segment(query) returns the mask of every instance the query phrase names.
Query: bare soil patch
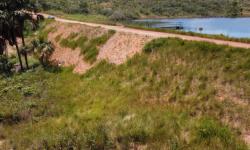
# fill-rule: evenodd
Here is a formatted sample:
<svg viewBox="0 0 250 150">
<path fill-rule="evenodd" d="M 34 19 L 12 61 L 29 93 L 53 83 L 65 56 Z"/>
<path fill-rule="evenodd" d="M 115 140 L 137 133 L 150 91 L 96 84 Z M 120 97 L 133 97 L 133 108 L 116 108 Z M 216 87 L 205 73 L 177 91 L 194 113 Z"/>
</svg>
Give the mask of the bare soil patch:
<svg viewBox="0 0 250 150">
<path fill-rule="evenodd" d="M 61 39 L 66 38 L 72 33 L 76 33 L 80 35 L 77 36 L 85 36 L 89 39 L 92 39 L 100 36 L 108 32 L 108 30 L 100 28 L 101 27 L 90 27 L 85 25 L 73 24 L 55 22 L 48 27 L 52 27 L 56 28 L 56 31 L 54 32 L 49 33 L 49 40 L 52 41 L 55 47 L 55 51 L 51 57 L 51 61 L 52 60 L 63 66 L 68 67 L 74 67 L 74 72 L 77 73 L 82 74 L 92 67 L 93 66 L 84 61 L 83 57 L 79 48 L 74 50 L 60 46 L 59 42 L 55 41 L 55 40 L 57 36 L 61 36 Z"/>
<path fill-rule="evenodd" d="M 100 54 L 99 52 L 98 60 L 106 59 L 107 60 L 111 63 L 118 64 L 118 65 L 124 63 L 127 59 L 132 57 L 135 54 L 141 52 L 145 44 L 153 39 L 153 38 L 148 36 L 122 32 L 117 32 L 100 50 Z"/>
<path fill-rule="evenodd" d="M 248 132 L 246 132 L 243 136 L 243 138 L 247 145 L 250 146 L 250 131 Z"/>
<path fill-rule="evenodd" d="M 221 101 L 229 100 L 235 104 L 237 104 L 235 105 L 245 106 L 249 105 L 250 99 L 246 97 L 243 90 L 241 89 L 237 89 L 232 87 L 234 86 L 226 85 L 217 84 L 216 87 L 218 92 L 217 95 L 217 99 Z"/>
<path fill-rule="evenodd" d="M 0 140 L 0 150 L 3 148 L 5 141 L 4 140 Z"/>
<path fill-rule="evenodd" d="M 55 22 L 46 28 L 52 28 L 50 27 L 57 29 L 53 32 L 49 33 L 48 37 L 50 41 L 52 41 L 55 46 L 55 50 L 50 59 L 66 67 L 73 66 L 74 68 L 74 72 L 82 74 L 84 73 L 93 66 L 85 61 L 84 60 L 81 54 L 81 50 L 78 48 L 74 50 L 60 46 L 60 41 L 55 41 L 56 37 L 60 36 L 60 39 L 66 38 L 72 33 L 77 33 L 78 37 L 83 36 L 87 37 L 89 39 L 93 39 L 101 36 L 108 33 L 108 29 L 79 24 L 73 24 L 67 23 Z M 152 37 L 145 35 L 140 35 L 132 33 L 118 32 L 110 38 L 107 43 L 100 47 L 99 56 L 98 54 L 97 60 L 100 61 L 104 59 L 110 62 L 118 65 L 124 63 L 127 59 L 132 57 L 135 54 L 141 52 L 145 44 L 153 39 Z"/>
</svg>

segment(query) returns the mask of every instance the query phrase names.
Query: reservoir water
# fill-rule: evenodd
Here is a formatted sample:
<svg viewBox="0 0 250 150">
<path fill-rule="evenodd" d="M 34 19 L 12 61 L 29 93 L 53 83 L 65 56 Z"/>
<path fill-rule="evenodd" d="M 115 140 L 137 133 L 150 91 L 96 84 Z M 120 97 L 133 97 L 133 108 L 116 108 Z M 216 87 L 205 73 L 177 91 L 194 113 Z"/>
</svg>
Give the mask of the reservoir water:
<svg viewBox="0 0 250 150">
<path fill-rule="evenodd" d="M 188 18 L 186 19 L 148 19 L 136 20 L 135 22 L 139 23 L 143 23 L 145 25 L 155 28 L 172 28 L 181 30 L 189 32 L 193 32 L 205 34 L 209 34 L 222 35 L 230 37 L 241 38 L 250 38 L 250 18 Z"/>
</svg>

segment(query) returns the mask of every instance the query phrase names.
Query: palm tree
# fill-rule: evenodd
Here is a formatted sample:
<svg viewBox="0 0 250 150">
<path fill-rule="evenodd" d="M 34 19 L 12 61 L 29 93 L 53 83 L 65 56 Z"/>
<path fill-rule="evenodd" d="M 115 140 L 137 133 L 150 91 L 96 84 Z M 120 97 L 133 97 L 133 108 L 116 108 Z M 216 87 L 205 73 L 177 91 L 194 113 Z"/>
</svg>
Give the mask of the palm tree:
<svg viewBox="0 0 250 150">
<path fill-rule="evenodd" d="M 23 47 L 26 47 L 26 45 L 24 37 L 24 25 L 26 20 L 29 20 L 35 28 L 38 26 L 34 19 L 32 18 L 32 14 L 22 11 L 18 11 L 20 12 L 16 13 L 16 30 L 15 28 L 17 35 L 17 36 L 21 38 Z M 29 69 L 28 60 L 28 56 L 27 51 L 22 51 L 22 54 L 25 58 L 26 68 Z"/>
<path fill-rule="evenodd" d="M 32 48 L 28 46 L 27 47 L 24 43 L 23 45 L 20 49 L 21 56 L 22 54 L 24 56 L 27 69 L 29 69 L 28 60 L 28 54 L 32 52 Z"/>
<path fill-rule="evenodd" d="M 34 4 L 29 2 L 28 0 L 24 1 L 24 0 L 21 1 L 23 2 L 19 4 L 21 5 L 19 9 L 15 11 L 15 29 L 17 34 L 18 35 L 16 36 L 21 38 L 23 47 L 26 47 L 26 44 L 24 38 L 24 29 L 25 21 L 29 21 L 33 25 L 33 29 L 36 29 L 38 26 L 38 22 L 36 22 L 40 20 L 35 20 L 33 17 L 33 16 L 32 12 L 36 12 L 36 8 Z M 26 68 L 29 69 L 27 51 L 23 51 L 23 53 L 22 53 L 25 58 Z"/>
<path fill-rule="evenodd" d="M 1 0 L 0 5 L 0 25 L 1 29 L 0 30 L 0 36 L 3 40 L 4 41 L 8 41 L 11 46 L 15 46 L 16 48 L 19 61 L 21 68 L 22 71 L 24 69 L 23 65 L 20 51 L 19 46 L 17 41 L 17 37 L 22 39 L 22 43 L 25 48 L 26 45 L 24 39 L 24 33 L 23 35 L 24 28 L 24 24 L 25 20 L 29 20 L 34 23 L 34 19 L 32 17 L 32 13 L 29 13 L 34 11 L 35 13 L 35 7 L 28 1 L 30 0 Z M 27 68 L 29 68 L 28 64 L 27 53 L 24 53 L 25 60 Z M 6 45 L 6 43 L 2 42 L 0 47 L 4 48 L 4 45 Z M 27 11 L 24 10 L 29 10 Z"/>
<path fill-rule="evenodd" d="M 6 43 L 4 39 L 2 38 L 0 38 L 0 55 L 4 55 L 4 53 L 6 50 Z"/>
<path fill-rule="evenodd" d="M 49 62 L 49 58 L 52 54 L 54 50 L 54 47 L 52 43 L 44 40 L 42 39 L 38 39 L 40 40 L 36 40 L 32 41 L 33 48 L 32 48 L 35 54 L 38 58 L 41 64 L 45 67 L 47 66 Z"/>
</svg>

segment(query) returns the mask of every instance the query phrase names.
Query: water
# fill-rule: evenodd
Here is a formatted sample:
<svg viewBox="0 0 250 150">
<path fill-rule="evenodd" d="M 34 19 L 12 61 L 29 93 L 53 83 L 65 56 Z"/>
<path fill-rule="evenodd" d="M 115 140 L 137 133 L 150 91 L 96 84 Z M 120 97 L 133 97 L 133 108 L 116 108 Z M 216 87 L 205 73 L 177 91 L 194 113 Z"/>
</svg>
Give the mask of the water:
<svg viewBox="0 0 250 150">
<path fill-rule="evenodd" d="M 138 20 L 134 21 L 137 22 L 142 23 L 151 27 L 158 28 L 173 28 L 178 27 L 182 29 L 179 29 L 185 31 L 189 32 L 193 32 L 205 34 L 224 35 L 229 37 L 242 38 L 250 38 L 250 18 L 194 18 L 188 19 L 190 18 L 186 19 L 148 19 Z"/>
</svg>

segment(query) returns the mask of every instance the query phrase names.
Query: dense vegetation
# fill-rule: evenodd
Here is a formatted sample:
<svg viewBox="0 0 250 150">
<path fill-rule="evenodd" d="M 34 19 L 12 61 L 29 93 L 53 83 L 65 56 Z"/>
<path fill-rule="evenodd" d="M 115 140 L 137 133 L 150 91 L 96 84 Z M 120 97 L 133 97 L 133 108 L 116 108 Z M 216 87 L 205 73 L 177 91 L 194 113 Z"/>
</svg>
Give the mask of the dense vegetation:
<svg viewBox="0 0 250 150">
<path fill-rule="evenodd" d="M 118 66 L 111 65 L 106 62 L 101 62 L 84 75 L 80 76 L 72 73 L 71 69 L 56 70 L 52 72 L 39 67 L 22 74 L 17 74 L 9 78 L 1 77 L 0 84 L 0 140 L 4 142 L 5 148 L 30 149 L 116 149 L 142 148 L 155 149 L 221 149 L 230 150 L 241 149 L 248 149 L 242 140 L 243 131 L 249 131 L 250 120 L 249 115 L 250 71 L 250 51 L 246 49 L 240 49 L 221 46 L 200 42 L 188 42 L 176 39 L 159 39 L 153 41 L 146 46 L 143 53 L 137 55 L 125 64 Z"/>
<path fill-rule="evenodd" d="M 0 149 L 128 149 L 144 148 L 149 149 L 204 149 L 247 150 L 248 148 L 243 138 L 249 131 L 250 117 L 249 101 L 250 93 L 250 51 L 246 49 L 240 49 L 200 42 L 189 42 L 177 39 L 158 39 L 151 42 L 146 45 L 143 53 L 138 54 L 124 64 L 116 66 L 104 61 L 100 62 L 93 68 L 83 75 L 73 74 L 71 68 L 59 68 L 50 64 L 49 57 L 53 51 L 53 45 L 48 40 L 48 34 L 54 31 L 54 28 L 44 28 L 51 22 L 50 20 L 40 23 L 40 29 L 34 33 L 28 30 L 29 26 L 25 20 L 33 21 L 31 15 L 23 9 L 34 11 L 35 7 L 28 5 L 30 1 L 20 0 L 2 0 L 0 4 L 0 119 Z M 115 33 L 111 31 L 102 36 L 92 39 L 80 36 L 76 33 L 72 33 L 64 39 L 59 36 L 54 39 L 63 47 L 80 48 L 85 60 L 94 63 L 98 54 L 98 47 L 107 41 Z M 129 12 L 129 5 L 136 4 L 140 1 L 132 1 L 122 4 L 122 1 L 106 1 L 105 3 L 90 1 L 69 4 L 67 0 L 62 5 L 82 8 L 69 10 L 68 12 L 86 13 L 97 12 L 99 8 L 113 7 L 111 17 L 123 16 L 125 12 L 132 13 L 132 17 L 126 14 L 124 18 L 133 17 L 133 12 Z M 69 7 L 62 8 L 54 2 L 45 1 L 40 5 L 45 9 L 57 9 L 62 10 Z M 8 54 L 7 45 L 16 46 L 17 56 Z M 14 73 L 12 66 L 19 61 L 22 72 Z M 231 3 L 234 9 L 233 14 L 238 13 L 238 3 Z M 24 41 L 24 36 L 30 34 L 36 39 L 29 38 L 28 42 Z M 23 59 L 25 59 L 26 67 L 22 66 Z M 147 14 L 136 8 L 140 11 L 138 15 Z M 149 14 L 157 14 L 150 9 Z M 21 38 L 22 43 L 18 43 L 17 38 Z M 143 4 L 150 4 L 145 0 Z"/>
<path fill-rule="evenodd" d="M 182 17 L 217 16 L 233 16 L 249 15 L 249 2 L 246 0 L 184 0 L 180 0 L 176 1 L 170 0 L 159 0 L 155 1 L 149 0 L 96 0 L 57 0 L 51 1 L 49 0 L 39 1 L 39 7 L 45 10 L 53 9 L 62 11 L 68 13 L 90 13 L 101 14 L 109 17 L 114 20 L 131 19 L 139 17 L 148 16 L 155 16 L 178 17 Z"/>
<path fill-rule="evenodd" d="M 45 66 L 45 63 L 52 52 L 53 48 L 51 43 L 47 42 L 43 39 L 39 39 L 39 41 L 35 40 L 29 45 L 26 44 L 25 38 L 30 32 L 38 29 L 40 21 L 44 19 L 42 15 L 36 15 L 36 9 L 35 4 L 28 0 L 4 0 L 0 2 L 0 73 L 5 73 L 3 74 L 9 75 L 15 71 L 22 71 L 30 69 L 28 61 L 28 56 L 34 54 L 38 56 L 42 64 Z M 16 68 L 14 68 L 14 63 L 10 62 L 9 54 L 7 46 L 12 46 L 16 48 L 16 53 L 18 57 L 19 63 L 19 67 L 16 63 Z M 25 62 L 25 68 L 23 62 L 23 58 Z M 21 42 L 18 41 L 19 38 Z M 20 70 L 19 68 L 20 65 Z"/>
</svg>

